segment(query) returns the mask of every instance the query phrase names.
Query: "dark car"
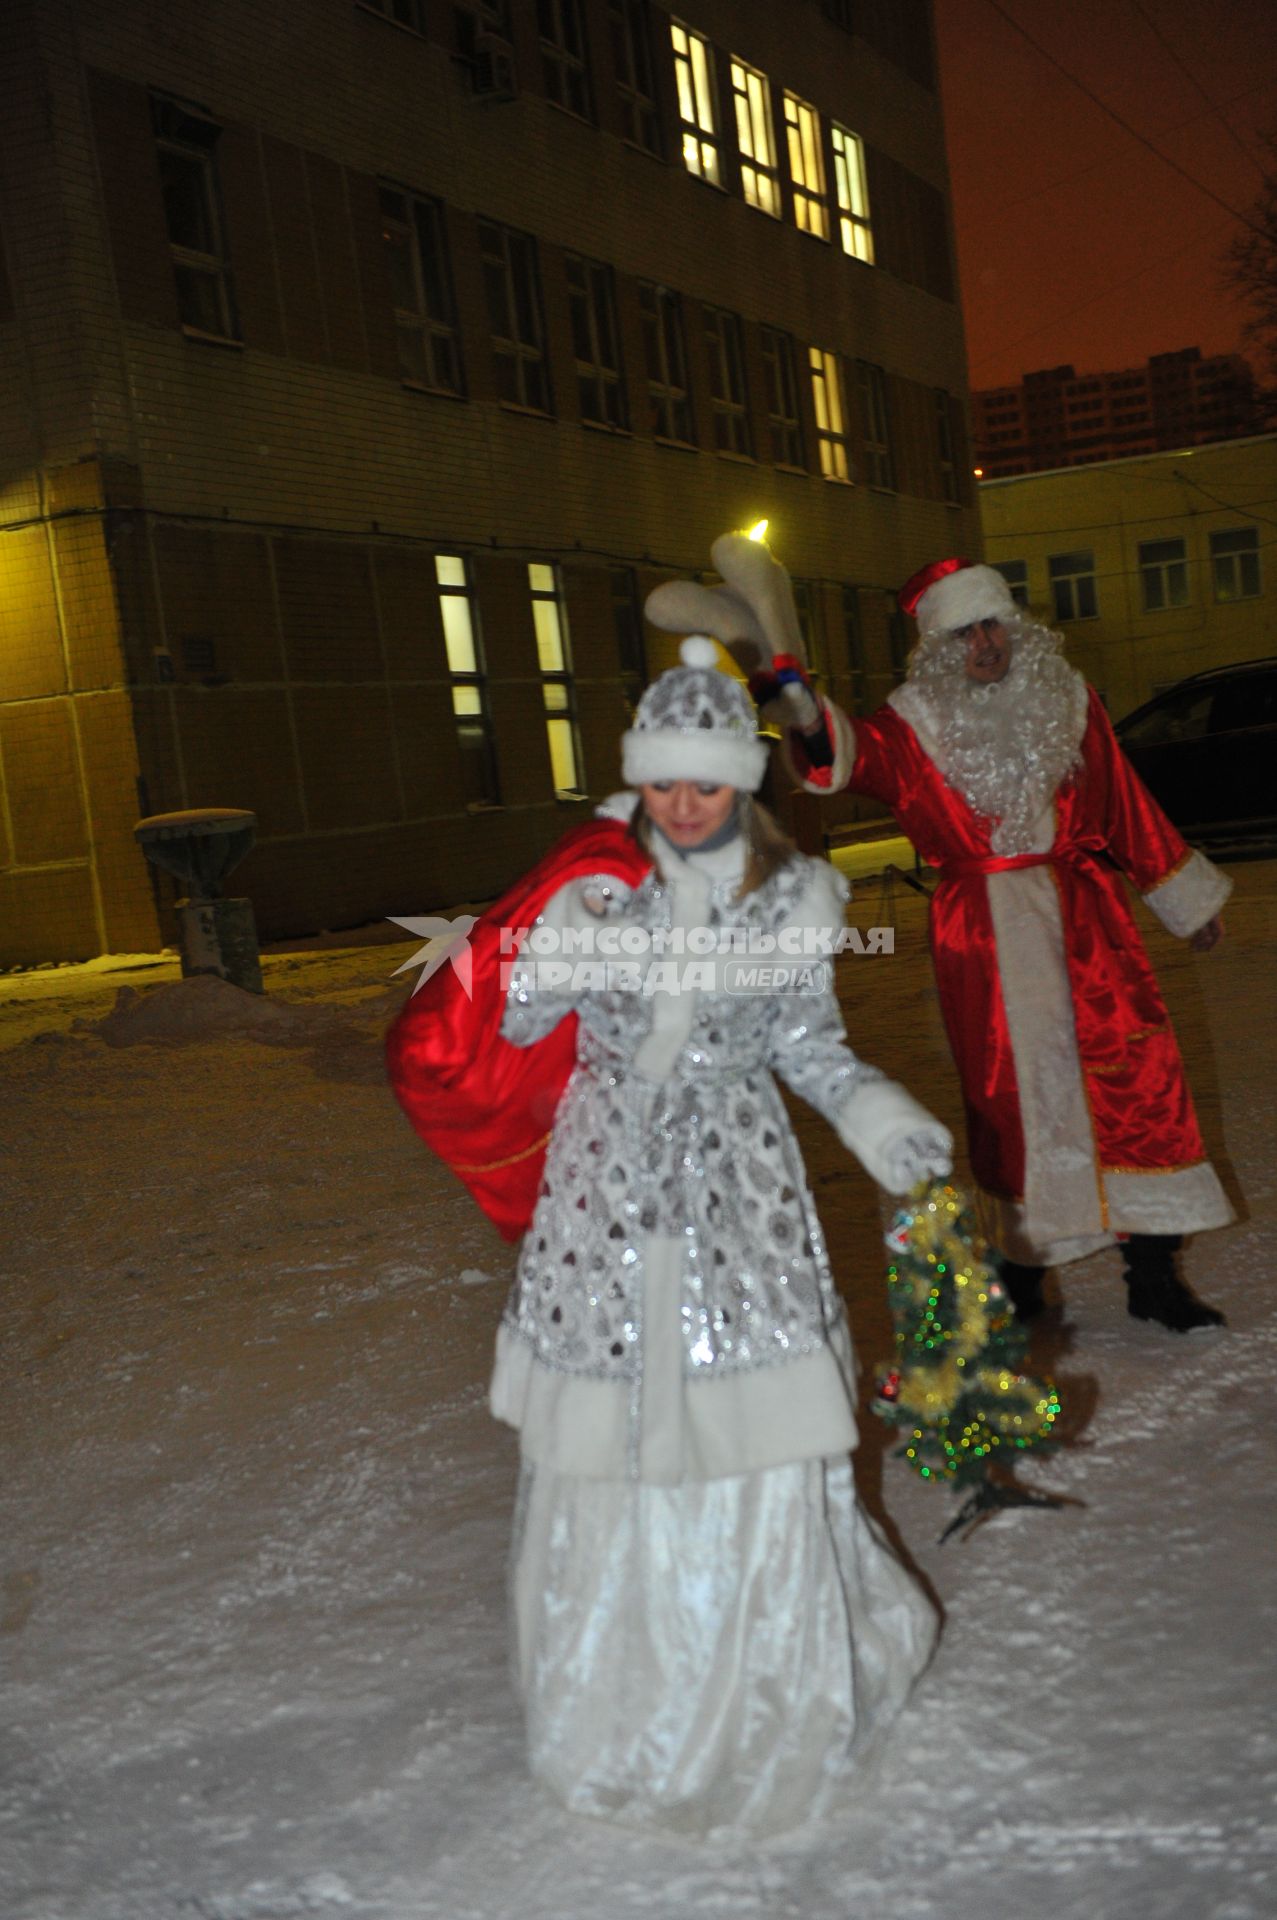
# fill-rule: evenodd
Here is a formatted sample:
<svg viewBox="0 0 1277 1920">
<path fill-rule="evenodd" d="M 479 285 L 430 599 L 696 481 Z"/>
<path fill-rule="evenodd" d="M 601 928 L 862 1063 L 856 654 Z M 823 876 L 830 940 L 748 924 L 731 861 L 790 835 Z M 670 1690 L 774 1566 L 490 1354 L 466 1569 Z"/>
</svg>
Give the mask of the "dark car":
<svg viewBox="0 0 1277 1920">
<path fill-rule="evenodd" d="M 1132 764 L 1170 818 L 1190 840 L 1218 842 L 1277 838 L 1277 658 L 1269 657 L 1201 673 L 1168 688 L 1118 722 L 1115 731 Z"/>
</svg>

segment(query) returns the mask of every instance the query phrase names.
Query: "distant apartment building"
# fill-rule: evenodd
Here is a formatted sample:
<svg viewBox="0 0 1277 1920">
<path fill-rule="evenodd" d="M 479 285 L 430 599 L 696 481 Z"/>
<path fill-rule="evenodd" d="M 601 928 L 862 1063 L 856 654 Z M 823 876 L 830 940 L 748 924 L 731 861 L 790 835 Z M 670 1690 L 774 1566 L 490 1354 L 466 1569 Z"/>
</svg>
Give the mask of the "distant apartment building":
<svg viewBox="0 0 1277 1920">
<path fill-rule="evenodd" d="M 267 938 L 491 897 L 618 780 L 617 740 L 644 680 L 673 657 L 673 641 L 643 628 L 642 598 L 659 578 L 705 568 L 714 536 L 764 517 L 793 576 L 816 672 L 852 708 L 878 703 L 899 672 L 905 641 L 892 590 L 927 558 L 979 544 L 942 124 L 928 0 L 646 3 L 642 0 L 218 0 L 7 0 L 0 22 L 0 702 L 0 966 L 156 946 L 171 935 L 172 884 L 147 867 L 131 835 L 137 816 L 208 805 L 252 808 L 259 842 L 235 876 Z"/>
<path fill-rule="evenodd" d="M 1027 374 L 1019 385 L 972 392 L 973 458 L 983 477 L 991 479 L 1200 444 L 1253 433 L 1258 423 L 1253 375 L 1247 362 L 1237 354 L 1204 358 L 1196 347 L 1151 357 L 1144 367 L 1078 375 L 1070 364 Z"/>
<path fill-rule="evenodd" d="M 987 559 L 1002 572 L 1020 603 L 1065 636 L 1068 657 L 1100 691 L 1113 718 L 1118 719 L 1160 690 L 1194 673 L 1277 653 L 1277 516 L 1277 435 L 1270 434 L 1071 469 L 981 482 L 980 495 Z"/>
</svg>

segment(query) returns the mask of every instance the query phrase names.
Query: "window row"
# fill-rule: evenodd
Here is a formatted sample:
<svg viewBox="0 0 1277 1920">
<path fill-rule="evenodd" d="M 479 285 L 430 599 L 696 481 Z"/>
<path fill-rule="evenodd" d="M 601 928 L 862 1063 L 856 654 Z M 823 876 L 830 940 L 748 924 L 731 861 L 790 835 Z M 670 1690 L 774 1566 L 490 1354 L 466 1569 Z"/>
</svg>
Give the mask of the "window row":
<svg viewBox="0 0 1277 1920">
<path fill-rule="evenodd" d="M 794 225 L 819 239 L 829 240 L 834 215 L 841 251 L 868 264 L 875 262 L 863 142 L 853 131 L 830 120 L 828 166 L 822 117 L 815 107 L 787 88 L 779 92 L 786 169 L 782 172 L 775 123 L 772 83 L 764 73 L 732 54 L 727 61 L 730 114 L 722 112 L 716 50 L 706 36 L 675 19 L 670 27 L 676 75 L 681 153 L 687 170 L 718 189 L 726 186 L 725 152 L 733 153 L 745 202 L 773 218 L 782 219 L 787 191 Z"/>
<path fill-rule="evenodd" d="M 1227 604 L 1257 597 L 1262 593 L 1258 532 L 1254 527 L 1214 531 L 1208 536 L 1211 589 L 1216 603 Z M 1137 542 L 1137 567 L 1143 612 L 1158 612 L 1192 604 L 1186 541 L 1181 537 Z M 1047 556 L 1052 618 L 1058 624 L 1098 618 L 1099 598 L 1093 549 L 1087 549 Z M 1018 605 L 1027 607 L 1029 598 L 1028 563 L 1023 560 L 1007 560 L 994 563 L 1007 582 Z"/>
<path fill-rule="evenodd" d="M 760 446 L 753 412 L 746 329 L 738 313 L 698 304 L 701 340 L 689 341 L 685 304 L 679 292 L 651 282 L 637 282 L 645 387 L 638 421 L 631 403 L 615 272 L 609 264 L 569 253 L 563 256 L 579 419 L 585 424 L 625 432 L 638 427 L 671 446 L 699 445 L 689 355 L 701 353 L 708 407 L 707 440 L 718 452 L 802 471 L 809 469 L 799 383 L 807 381 L 816 438 L 816 465 L 827 480 L 896 490 L 898 483 L 889 380 L 882 367 L 814 346 L 802 351 L 788 332 L 764 324 L 758 331 L 759 370 L 766 399 L 766 446 Z M 410 384 L 460 398 L 464 393 L 460 332 L 442 203 L 387 185 L 381 192 L 383 230 L 394 300 L 402 376 Z M 496 390 L 508 406 L 549 415 L 554 406 L 538 247 L 532 237 L 481 219 L 478 233 Z M 942 499 L 960 502 L 960 423 L 953 395 L 933 389 L 930 457 Z"/>
</svg>

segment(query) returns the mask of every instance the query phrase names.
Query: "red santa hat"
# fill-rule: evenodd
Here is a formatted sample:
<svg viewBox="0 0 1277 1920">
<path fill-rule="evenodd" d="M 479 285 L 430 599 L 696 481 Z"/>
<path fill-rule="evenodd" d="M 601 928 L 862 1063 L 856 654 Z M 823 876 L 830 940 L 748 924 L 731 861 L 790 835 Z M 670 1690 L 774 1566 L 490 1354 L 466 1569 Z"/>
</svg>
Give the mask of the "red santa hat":
<svg viewBox="0 0 1277 1920">
<path fill-rule="evenodd" d="M 913 575 L 897 595 L 901 611 L 915 616 L 920 631 L 953 631 L 990 617 L 1005 621 L 1019 611 L 1003 576 L 993 568 L 959 557 L 936 561 Z"/>
</svg>

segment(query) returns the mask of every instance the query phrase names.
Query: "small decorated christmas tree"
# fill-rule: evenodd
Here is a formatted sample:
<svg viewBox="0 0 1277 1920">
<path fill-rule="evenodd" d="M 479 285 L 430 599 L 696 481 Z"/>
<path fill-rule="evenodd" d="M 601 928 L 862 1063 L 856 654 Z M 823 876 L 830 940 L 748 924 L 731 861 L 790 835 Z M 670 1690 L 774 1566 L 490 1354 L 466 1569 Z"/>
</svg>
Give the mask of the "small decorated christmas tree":
<svg viewBox="0 0 1277 1920">
<path fill-rule="evenodd" d="M 1056 1497 L 1026 1489 L 991 1468 L 1009 1467 L 1028 1449 L 1048 1450 L 1061 1405 L 1053 1386 L 1021 1371 L 1028 1339 L 997 1276 L 996 1263 L 977 1234 L 966 1195 L 948 1183 L 920 1184 L 894 1218 L 885 1240 L 889 1251 L 888 1286 L 895 1333 L 895 1363 L 880 1370 L 874 1405 L 881 1418 L 905 1436 L 901 1451 L 923 1479 L 972 1491 L 942 1539 L 989 1509 L 1009 1505 L 1059 1505 Z"/>
</svg>

